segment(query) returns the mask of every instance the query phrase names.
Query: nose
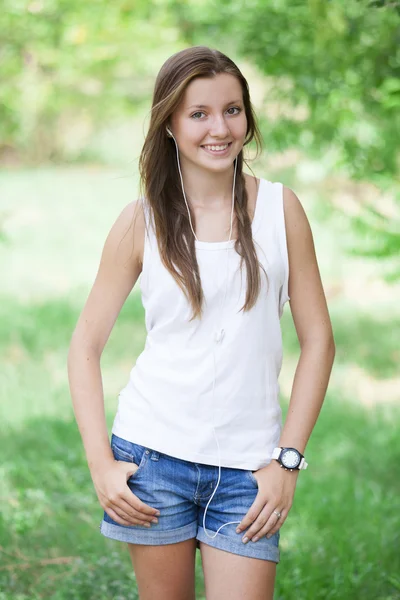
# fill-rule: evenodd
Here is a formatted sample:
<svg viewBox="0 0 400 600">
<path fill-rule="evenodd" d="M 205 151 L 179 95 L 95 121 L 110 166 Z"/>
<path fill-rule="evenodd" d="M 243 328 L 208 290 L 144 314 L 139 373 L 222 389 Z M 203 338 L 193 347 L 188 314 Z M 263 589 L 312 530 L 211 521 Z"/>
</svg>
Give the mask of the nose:
<svg viewBox="0 0 400 600">
<path fill-rule="evenodd" d="M 215 116 L 210 127 L 210 135 L 213 137 L 217 137 L 226 138 L 229 133 L 229 128 L 225 118 L 223 115 Z"/>
</svg>

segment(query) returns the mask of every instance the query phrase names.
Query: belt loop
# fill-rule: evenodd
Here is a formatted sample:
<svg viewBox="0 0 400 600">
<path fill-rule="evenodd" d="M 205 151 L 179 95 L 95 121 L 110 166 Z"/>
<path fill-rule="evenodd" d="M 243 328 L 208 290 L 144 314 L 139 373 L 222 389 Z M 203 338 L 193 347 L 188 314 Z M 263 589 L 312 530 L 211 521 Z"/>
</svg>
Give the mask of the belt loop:
<svg viewBox="0 0 400 600">
<path fill-rule="evenodd" d="M 160 453 L 158 451 L 154 450 L 151 451 L 151 457 L 150 455 L 151 460 L 159 461 Z"/>
</svg>

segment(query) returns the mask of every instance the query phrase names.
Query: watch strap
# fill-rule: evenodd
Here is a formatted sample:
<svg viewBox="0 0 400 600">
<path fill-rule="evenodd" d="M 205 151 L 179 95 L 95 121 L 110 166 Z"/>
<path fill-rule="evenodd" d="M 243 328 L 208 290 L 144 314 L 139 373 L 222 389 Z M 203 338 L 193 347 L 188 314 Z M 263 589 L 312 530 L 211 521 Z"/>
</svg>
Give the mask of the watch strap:
<svg viewBox="0 0 400 600">
<path fill-rule="evenodd" d="M 281 453 L 282 449 L 281 447 L 277 447 L 273 450 L 271 458 L 274 459 L 278 459 Z"/>
<path fill-rule="evenodd" d="M 307 461 L 306 463 L 304 456 L 301 460 L 301 461 L 298 467 L 299 470 L 303 469 L 303 470 L 307 469 L 308 465 Z"/>
</svg>

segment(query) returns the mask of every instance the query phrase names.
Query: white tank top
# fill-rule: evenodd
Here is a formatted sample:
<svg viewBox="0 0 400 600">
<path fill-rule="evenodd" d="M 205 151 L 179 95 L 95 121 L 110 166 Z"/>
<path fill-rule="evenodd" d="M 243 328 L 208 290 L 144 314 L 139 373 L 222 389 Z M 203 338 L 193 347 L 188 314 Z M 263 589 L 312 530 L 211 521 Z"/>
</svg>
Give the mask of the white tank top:
<svg viewBox="0 0 400 600">
<path fill-rule="evenodd" d="M 143 203 L 148 232 L 145 236 L 142 272 L 139 279 L 147 333 L 145 345 L 130 373 L 129 381 L 119 394 L 118 408 L 112 428 L 114 434 L 130 441 L 184 460 L 218 466 L 219 456 L 213 427 L 218 438 L 221 466 L 251 470 L 257 470 L 270 463 L 272 451 L 279 441 L 282 424 L 278 380 L 282 363 L 282 340 L 280 322 L 284 305 L 288 300 L 288 261 L 283 206 L 283 186 L 261 178 L 252 225 L 252 231 L 258 258 L 268 274 L 268 290 L 264 272 L 260 268 L 261 290 L 257 302 L 249 312 L 239 311 L 245 300 L 247 279 L 245 263 L 243 267 L 242 282 L 239 268 L 240 258 L 234 248 L 234 240 L 219 242 L 194 241 L 205 300 L 204 316 L 189 323 L 192 310 L 183 293 L 160 259 L 153 223 L 147 205 Z M 225 333 L 221 342 L 215 345 L 214 336 L 225 289 L 227 257 L 229 251 L 228 283 L 221 323 Z M 212 393 L 214 375 L 213 346 L 216 354 L 216 374 L 214 398 Z"/>
</svg>

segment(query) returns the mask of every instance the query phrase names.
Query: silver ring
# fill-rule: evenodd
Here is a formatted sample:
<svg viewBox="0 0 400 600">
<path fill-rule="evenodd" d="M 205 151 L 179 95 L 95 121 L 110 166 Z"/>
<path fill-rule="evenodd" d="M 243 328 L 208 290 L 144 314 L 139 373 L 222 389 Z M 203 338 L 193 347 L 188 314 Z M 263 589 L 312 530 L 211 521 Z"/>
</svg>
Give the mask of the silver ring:
<svg viewBox="0 0 400 600">
<path fill-rule="evenodd" d="M 275 513 L 277 515 L 278 519 L 281 517 L 281 513 L 279 511 L 275 510 L 272 512 Z"/>
</svg>

